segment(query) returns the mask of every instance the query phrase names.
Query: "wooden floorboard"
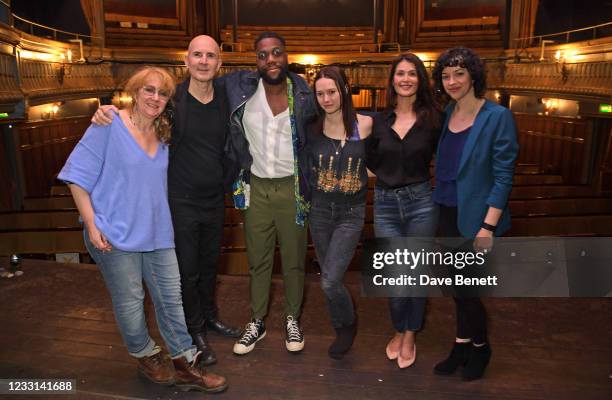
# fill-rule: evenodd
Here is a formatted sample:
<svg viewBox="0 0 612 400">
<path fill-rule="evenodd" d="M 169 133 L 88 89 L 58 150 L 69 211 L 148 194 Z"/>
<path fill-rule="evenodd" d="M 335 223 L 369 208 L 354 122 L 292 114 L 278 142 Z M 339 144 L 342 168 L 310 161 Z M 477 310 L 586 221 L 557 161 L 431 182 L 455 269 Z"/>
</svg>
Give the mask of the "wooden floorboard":
<svg viewBox="0 0 612 400">
<path fill-rule="evenodd" d="M 384 357 L 384 347 L 393 331 L 389 320 L 386 299 L 360 297 L 359 274 L 350 272 L 346 282 L 357 303 L 360 329 L 353 348 L 342 361 L 331 360 L 325 352 L 334 335 L 316 274 L 307 276 L 302 321 L 306 343 L 305 351 L 296 355 L 285 351 L 282 324 L 282 282 L 278 277 L 273 280 L 270 313 L 266 321 L 268 333 L 252 353 L 241 357 L 231 354 L 232 340 L 210 334 L 210 341 L 220 361 L 209 369 L 227 376 L 230 389 L 217 397 L 227 399 L 389 399 L 402 398 L 425 399 L 612 399 L 612 301 L 608 299 L 486 299 L 493 357 L 485 379 L 465 384 L 458 376 L 440 377 L 432 373 L 432 366 L 446 355 L 453 337 L 454 305 L 451 299 L 435 298 L 428 302 L 425 327 L 418 337 L 416 365 L 406 370 L 400 370 Z M 157 386 L 140 377 L 119 336 L 113 317 L 110 299 L 96 266 L 61 264 L 46 261 L 24 260 L 22 277 L 0 280 L 0 378 L 72 378 L 77 380 L 77 394 L 51 397 L 61 399 L 201 399 L 203 394 L 178 392 L 175 388 Z M 224 320 L 236 325 L 243 325 L 249 317 L 248 276 L 219 276 L 218 292 L 220 312 Z M 147 297 L 147 317 L 153 337 L 161 343 L 150 301 Z M 19 399 L 44 397 L 21 395 Z M 6 265 L 6 260 L 0 257 L 0 265 Z"/>
</svg>

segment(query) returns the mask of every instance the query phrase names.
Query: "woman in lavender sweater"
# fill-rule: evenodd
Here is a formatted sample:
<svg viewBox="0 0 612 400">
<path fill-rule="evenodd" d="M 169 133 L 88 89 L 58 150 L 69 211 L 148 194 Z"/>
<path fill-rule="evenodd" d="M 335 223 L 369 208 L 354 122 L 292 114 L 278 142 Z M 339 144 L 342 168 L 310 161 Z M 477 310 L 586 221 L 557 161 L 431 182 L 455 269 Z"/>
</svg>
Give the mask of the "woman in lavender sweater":
<svg viewBox="0 0 612 400">
<path fill-rule="evenodd" d="M 205 371 L 198 366 L 201 353 L 197 352 L 187 331 L 181 298 L 180 277 L 174 247 L 173 230 L 167 198 L 168 142 L 171 130 L 171 121 L 166 107 L 174 92 L 174 79 L 162 68 L 145 67 L 132 76 L 123 89 L 132 96 L 133 105 L 119 112 L 120 118 L 115 118 L 109 126 L 90 126 L 69 157 L 58 177 L 68 183 L 84 225 L 84 238 L 87 249 L 99 267 L 111 296 L 115 316 L 121 335 L 130 355 L 136 358 L 139 372 L 155 383 L 168 385 L 175 384 L 179 389 L 218 392 L 227 389 L 225 378 Z M 158 327 L 170 351 L 171 362 L 149 335 L 144 310 L 144 279 L 154 304 Z"/>
</svg>

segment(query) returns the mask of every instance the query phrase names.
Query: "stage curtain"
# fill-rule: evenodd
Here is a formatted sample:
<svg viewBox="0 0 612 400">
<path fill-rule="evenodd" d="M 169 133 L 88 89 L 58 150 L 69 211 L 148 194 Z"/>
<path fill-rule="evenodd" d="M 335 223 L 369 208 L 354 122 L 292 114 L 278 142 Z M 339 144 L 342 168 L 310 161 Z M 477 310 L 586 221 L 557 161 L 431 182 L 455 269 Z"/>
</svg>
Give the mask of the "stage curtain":
<svg viewBox="0 0 612 400">
<path fill-rule="evenodd" d="M 219 0 L 205 0 L 204 16 L 205 24 L 204 23 L 205 33 L 214 38 L 218 41 L 220 40 L 220 4 Z"/>
<path fill-rule="evenodd" d="M 425 0 L 398 0 L 402 2 L 402 14 L 405 26 L 402 32 L 402 37 L 399 38 L 400 43 L 409 45 L 413 43 L 416 37 L 423 14 L 422 8 L 423 10 L 422 2 Z"/>
<path fill-rule="evenodd" d="M 537 11 L 539 0 L 512 0 L 510 31 L 509 38 L 509 48 L 521 48 L 533 45 L 529 40 L 513 40 L 519 38 L 528 37 L 533 35 Z"/>
<path fill-rule="evenodd" d="M 98 36 L 98 39 L 93 38 L 91 43 L 104 49 L 104 38 L 105 34 L 104 25 L 104 19 L 103 0 L 80 0 L 82 9 L 87 22 L 90 28 L 91 36 Z"/>
<path fill-rule="evenodd" d="M 384 14 L 383 41 L 388 43 L 391 42 L 398 42 L 399 40 L 398 34 L 399 26 L 399 0 L 384 0 Z"/>
</svg>

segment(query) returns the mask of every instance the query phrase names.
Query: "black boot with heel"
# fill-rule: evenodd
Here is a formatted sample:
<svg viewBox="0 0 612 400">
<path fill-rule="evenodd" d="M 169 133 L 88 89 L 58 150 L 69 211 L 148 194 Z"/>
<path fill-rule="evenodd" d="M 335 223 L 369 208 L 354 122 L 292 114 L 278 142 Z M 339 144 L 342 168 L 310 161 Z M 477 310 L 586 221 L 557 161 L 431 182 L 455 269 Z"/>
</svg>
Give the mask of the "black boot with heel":
<svg viewBox="0 0 612 400">
<path fill-rule="evenodd" d="M 470 353 L 473 346 L 471 342 L 461 343 L 455 342 L 449 356 L 444 360 L 436 365 L 434 368 L 434 372 L 439 375 L 449 375 L 455 372 L 458 367 L 466 365 L 470 356 Z"/>
</svg>

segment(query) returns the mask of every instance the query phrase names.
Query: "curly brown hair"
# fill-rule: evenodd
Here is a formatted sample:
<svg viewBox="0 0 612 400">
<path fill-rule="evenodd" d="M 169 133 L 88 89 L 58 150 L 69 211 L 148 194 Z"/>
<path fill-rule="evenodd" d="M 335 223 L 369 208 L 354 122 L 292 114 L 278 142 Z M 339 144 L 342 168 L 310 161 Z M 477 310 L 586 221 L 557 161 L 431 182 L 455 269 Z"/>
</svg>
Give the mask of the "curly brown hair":
<svg viewBox="0 0 612 400">
<path fill-rule="evenodd" d="M 473 82 L 474 92 L 475 97 L 480 98 L 484 97 L 486 89 L 486 72 L 484 64 L 481 58 L 471 49 L 459 46 L 449 49 L 442 53 L 437 60 L 433 69 L 432 75 L 434 80 L 434 89 L 441 94 L 444 92 L 442 81 L 442 71 L 447 67 L 459 67 L 467 69 Z"/>
</svg>

